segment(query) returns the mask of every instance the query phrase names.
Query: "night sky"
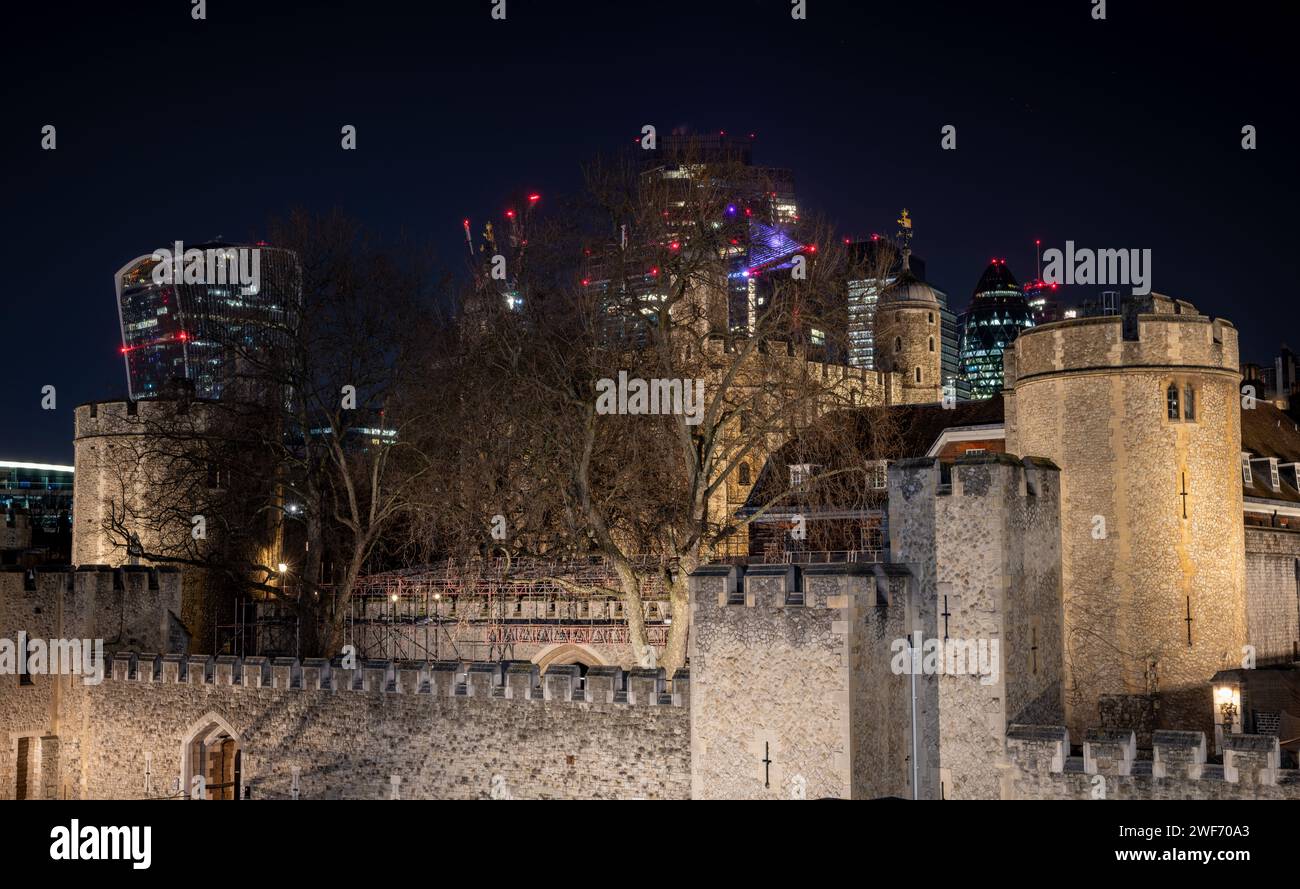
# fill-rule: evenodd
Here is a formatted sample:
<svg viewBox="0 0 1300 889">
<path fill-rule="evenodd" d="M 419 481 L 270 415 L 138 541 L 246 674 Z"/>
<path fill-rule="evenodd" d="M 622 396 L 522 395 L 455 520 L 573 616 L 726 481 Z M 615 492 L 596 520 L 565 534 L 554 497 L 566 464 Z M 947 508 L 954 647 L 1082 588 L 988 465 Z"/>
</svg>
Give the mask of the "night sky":
<svg viewBox="0 0 1300 889">
<path fill-rule="evenodd" d="M 899 208 L 910 208 L 929 277 L 961 311 L 989 258 L 1004 257 L 1021 282 L 1033 277 L 1033 245 L 1152 249 L 1154 290 L 1189 300 L 1241 327 L 1243 360 L 1267 361 L 1292 332 L 1296 226 L 1296 15 L 1274 0 L 1208 4 L 1107 0 L 1107 21 L 1091 19 L 1092 0 L 897 2 L 808 0 L 808 20 L 792 21 L 789 1 L 508 0 L 506 22 L 491 20 L 492 0 L 324 3 L 208 1 L 206 21 L 192 21 L 189 1 L 76 4 L 46 2 L 6 6 L 5 109 L 0 121 L 5 219 L 5 381 L 0 398 L 0 459 L 72 462 L 72 407 L 126 393 L 112 275 L 126 261 L 176 240 L 256 240 L 268 218 L 296 207 L 343 210 L 385 234 L 431 242 L 450 271 L 465 264 L 461 218 L 497 218 L 521 188 L 552 196 L 577 188 L 581 161 L 631 144 L 643 124 L 756 134 L 755 162 L 793 168 L 801 211 L 824 213 L 847 235 L 892 234 Z M 340 150 L 342 125 L 358 127 L 358 151 Z M 940 127 L 957 126 L 957 151 L 940 150 Z M 1242 125 L 1258 127 L 1258 151 L 1241 150 Z M 57 386 L 58 410 L 41 410 L 41 386 Z M 57 126 L 57 150 L 39 149 L 44 124 Z"/>
</svg>

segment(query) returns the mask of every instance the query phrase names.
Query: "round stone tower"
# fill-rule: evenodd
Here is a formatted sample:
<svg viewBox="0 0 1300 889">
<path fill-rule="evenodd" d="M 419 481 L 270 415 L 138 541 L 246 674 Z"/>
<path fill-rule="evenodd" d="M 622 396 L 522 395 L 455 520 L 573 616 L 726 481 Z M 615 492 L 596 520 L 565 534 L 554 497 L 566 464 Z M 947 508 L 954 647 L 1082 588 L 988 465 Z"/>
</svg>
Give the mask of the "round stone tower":
<svg viewBox="0 0 1300 889">
<path fill-rule="evenodd" d="M 1140 737 L 1159 727 L 1212 730 L 1210 679 L 1220 668 L 1240 666 L 1246 630 L 1238 349 L 1237 332 L 1231 323 L 1202 316 L 1188 303 L 1154 294 L 1125 300 L 1120 314 L 1059 322 L 1023 331 L 1004 357 L 1007 451 L 1048 457 L 1061 467 L 1062 578 L 1066 655 L 1064 696 L 1071 733 L 1101 724 L 1137 729 Z"/>
<path fill-rule="evenodd" d="M 877 307 L 875 343 L 879 369 L 898 374 L 899 402 L 905 404 L 939 402 L 943 396 L 942 363 L 942 334 L 941 307 L 933 289 L 910 271 L 910 250 L 903 251 L 903 268 L 897 279 L 882 291 Z"/>
<path fill-rule="evenodd" d="M 74 412 L 74 447 L 75 461 L 72 547 L 74 564 L 118 566 L 150 563 L 147 553 L 165 553 L 199 559 L 209 552 L 208 545 L 221 534 L 217 516 L 203 516 L 205 536 L 196 540 L 193 519 L 215 501 L 214 492 L 224 480 L 206 474 L 195 478 L 202 444 L 192 457 L 183 454 L 188 442 L 202 442 L 211 414 L 206 402 L 167 398 L 92 402 L 77 406 Z M 220 600 L 224 610 L 217 610 L 215 586 L 210 586 L 207 571 L 188 565 L 182 570 L 184 593 L 180 616 L 199 646 L 211 645 L 216 614 L 231 614 L 227 599 Z"/>
</svg>

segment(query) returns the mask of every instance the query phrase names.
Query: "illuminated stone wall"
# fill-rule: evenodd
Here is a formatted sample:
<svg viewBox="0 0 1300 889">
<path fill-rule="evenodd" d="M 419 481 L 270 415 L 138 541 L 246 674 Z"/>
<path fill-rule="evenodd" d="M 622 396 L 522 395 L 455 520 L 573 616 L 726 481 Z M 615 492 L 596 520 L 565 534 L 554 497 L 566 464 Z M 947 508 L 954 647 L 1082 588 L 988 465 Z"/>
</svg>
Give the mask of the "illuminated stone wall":
<svg viewBox="0 0 1300 889">
<path fill-rule="evenodd" d="M 1045 456 L 1061 467 L 1061 540 L 1065 622 L 1067 723 L 1075 732 L 1099 723 L 1098 702 L 1103 694 L 1153 695 L 1156 727 L 1210 728 L 1202 691 L 1217 670 L 1238 665 L 1247 636 L 1241 478 L 1237 332 L 1230 323 L 1199 315 L 1191 305 L 1155 295 L 1146 314 L 1089 318 L 1047 325 L 1024 332 L 1006 356 L 1007 451 Z M 1169 419 L 1165 392 L 1172 383 L 1179 389 L 1179 419 Z M 1195 419 L 1184 418 L 1186 387 L 1194 388 Z"/>
</svg>

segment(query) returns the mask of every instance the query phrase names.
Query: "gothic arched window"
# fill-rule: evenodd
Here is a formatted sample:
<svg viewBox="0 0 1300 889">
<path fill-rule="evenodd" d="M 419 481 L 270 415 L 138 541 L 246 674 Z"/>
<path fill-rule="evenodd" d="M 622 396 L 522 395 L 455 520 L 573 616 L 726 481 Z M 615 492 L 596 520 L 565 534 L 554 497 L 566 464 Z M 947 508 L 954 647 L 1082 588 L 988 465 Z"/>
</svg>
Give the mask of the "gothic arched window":
<svg viewBox="0 0 1300 889">
<path fill-rule="evenodd" d="M 1179 394 L 1177 383 L 1171 383 L 1167 390 L 1167 413 L 1168 419 L 1176 421 L 1180 419 Z"/>
</svg>

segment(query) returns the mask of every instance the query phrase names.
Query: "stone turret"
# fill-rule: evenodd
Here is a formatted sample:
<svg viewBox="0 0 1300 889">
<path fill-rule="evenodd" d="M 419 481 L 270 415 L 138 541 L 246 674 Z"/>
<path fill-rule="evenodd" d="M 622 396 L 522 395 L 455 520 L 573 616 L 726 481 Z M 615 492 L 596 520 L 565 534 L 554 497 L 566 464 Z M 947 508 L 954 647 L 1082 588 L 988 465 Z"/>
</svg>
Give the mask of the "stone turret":
<svg viewBox="0 0 1300 889">
<path fill-rule="evenodd" d="M 1239 664 L 1246 638 L 1245 587 L 1237 330 L 1229 322 L 1200 315 L 1190 304 L 1155 294 L 1124 301 L 1121 314 L 1060 322 L 1024 331 L 1004 356 L 1007 450 L 1045 455 L 1061 467 L 1061 537 L 1065 619 L 1067 721 L 1074 733 L 1096 723 L 1148 733 L 1151 726 L 1212 730 L 1203 692 L 1216 671 Z"/>
</svg>

